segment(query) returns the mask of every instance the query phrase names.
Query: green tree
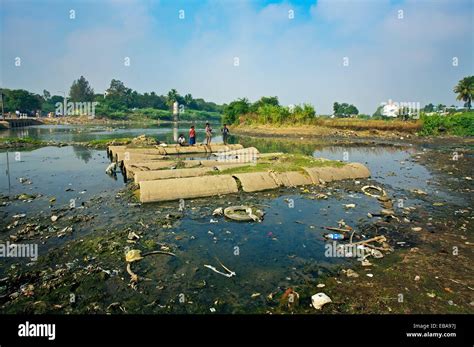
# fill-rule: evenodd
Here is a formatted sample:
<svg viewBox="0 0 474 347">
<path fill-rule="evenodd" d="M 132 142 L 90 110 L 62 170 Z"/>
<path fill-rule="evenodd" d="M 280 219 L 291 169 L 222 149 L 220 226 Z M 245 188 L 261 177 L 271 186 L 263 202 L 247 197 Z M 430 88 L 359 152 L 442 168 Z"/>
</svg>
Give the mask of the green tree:
<svg viewBox="0 0 474 347">
<path fill-rule="evenodd" d="M 225 108 L 223 113 L 224 113 L 223 121 L 228 124 L 232 124 L 236 123 L 239 119 L 237 118 L 241 115 L 243 115 L 249 112 L 250 108 L 250 104 L 247 98 L 242 98 L 232 102 L 228 105 Z"/>
<path fill-rule="evenodd" d="M 474 93 L 474 76 L 468 76 L 459 81 L 457 85 L 454 88 L 454 92 L 458 94 L 457 95 L 456 99 L 461 100 L 465 102 L 465 106 L 469 110 L 470 110 L 473 97 Z"/>
<path fill-rule="evenodd" d="M 180 96 L 176 89 L 172 89 L 168 92 L 167 96 L 167 100 L 166 103 L 170 109 L 171 107 L 172 109 L 174 102 L 178 101 L 177 102 L 179 103 Z"/>
<path fill-rule="evenodd" d="M 106 91 L 105 104 L 107 104 L 103 106 L 112 110 L 120 111 L 124 111 L 130 107 L 132 90 L 124 85 L 124 83 L 119 80 L 112 79 L 110 86 Z"/>
<path fill-rule="evenodd" d="M 73 81 L 72 85 L 70 89 L 69 96 L 70 100 L 74 102 L 79 102 L 94 101 L 94 91 L 89 84 L 89 82 L 82 76 L 77 80 Z"/>
<path fill-rule="evenodd" d="M 430 113 L 434 111 L 434 107 L 435 107 L 432 103 L 428 103 L 430 104 L 424 106 L 423 111 L 427 113 Z"/>
<path fill-rule="evenodd" d="M 50 92 L 44 89 L 43 92 L 43 98 L 46 100 L 50 99 L 51 95 Z"/>
<path fill-rule="evenodd" d="M 43 100 L 41 96 L 36 94 L 31 93 L 25 90 L 20 89 L 16 90 L 3 89 L 3 96 L 4 108 L 5 112 L 14 112 L 18 110 L 21 112 L 30 113 L 41 109 L 42 104 Z"/>
<path fill-rule="evenodd" d="M 184 104 L 189 107 L 191 106 L 193 102 L 193 98 L 191 94 L 186 94 L 184 97 Z"/>
</svg>

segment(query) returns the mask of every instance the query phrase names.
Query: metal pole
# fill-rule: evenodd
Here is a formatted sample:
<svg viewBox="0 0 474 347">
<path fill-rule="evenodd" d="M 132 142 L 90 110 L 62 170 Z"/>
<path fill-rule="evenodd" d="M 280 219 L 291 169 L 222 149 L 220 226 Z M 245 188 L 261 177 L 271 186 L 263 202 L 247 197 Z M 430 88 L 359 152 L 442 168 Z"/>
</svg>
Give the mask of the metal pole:
<svg viewBox="0 0 474 347">
<path fill-rule="evenodd" d="M 9 155 L 8 155 L 9 153 L 7 149 L 6 153 L 7 165 L 7 169 L 6 173 L 8 177 L 8 182 L 9 196 L 11 193 L 11 185 L 10 176 L 9 159 Z"/>
</svg>

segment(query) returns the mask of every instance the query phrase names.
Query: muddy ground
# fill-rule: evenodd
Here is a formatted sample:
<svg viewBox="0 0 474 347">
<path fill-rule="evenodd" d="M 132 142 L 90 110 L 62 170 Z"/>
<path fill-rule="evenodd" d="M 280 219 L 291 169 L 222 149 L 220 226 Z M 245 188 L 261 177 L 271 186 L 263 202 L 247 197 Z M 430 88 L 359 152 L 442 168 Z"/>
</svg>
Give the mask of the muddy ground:
<svg viewBox="0 0 474 347">
<path fill-rule="evenodd" d="M 438 195 L 427 195 L 410 192 L 424 203 L 414 206 L 404 206 L 398 209 L 396 218 L 368 218 L 360 221 L 356 238 L 384 235 L 393 252 L 385 252 L 382 259 L 370 259 L 371 266 L 362 266 L 358 261 L 323 270 L 316 264 L 305 263 L 293 274 L 300 279 L 298 286 L 278 287 L 241 302 L 228 293 L 219 291 L 207 280 L 197 280 L 186 289 L 186 297 L 181 296 L 180 276 L 192 276 L 205 270 L 192 264 L 193 259 L 186 255 L 186 247 L 181 245 L 183 240 L 193 240 L 194 235 L 178 232 L 180 216 L 173 204 L 164 204 L 157 218 L 150 222 L 140 219 L 140 207 L 127 186 L 113 199 L 107 196 L 98 196 L 86 202 L 78 209 L 63 207 L 54 208 L 51 213 L 60 217 L 51 229 L 50 215 L 41 215 L 13 222 L 1 221 L 2 234 L 14 230 L 12 241 L 36 240 L 48 246 L 48 238 L 61 238 L 67 241 L 57 247 L 51 245 L 46 255 L 40 257 L 37 262 L 11 263 L 4 267 L 4 276 L 0 280 L 0 313 L 279 313 L 474 313 L 474 279 L 472 275 L 474 256 L 474 242 L 472 222 L 472 184 L 474 161 L 474 150 L 471 139 L 425 139 L 425 150 L 411 158 L 427 167 L 434 175 L 430 184 L 461 198 L 465 203 L 446 201 Z M 141 277 L 137 285 L 131 284 L 124 257 L 126 247 L 151 251 L 158 249 L 176 253 L 177 257 L 162 255 L 150 256 L 133 265 L 133 269 Z M 278 196 L 282 191 L 231 197 L 235 204 L 246 203 L 257 205 L 262 197 Z M 310 306 L 311 296 L 318 292 L 325 292 L 333 301 L 318 311 Z M 201 200 L 189 213 L 193 217 L 211 216 L 210 200 Z M 100 213 L 102 205 L 112 208 L 121 208 L 127 211 L 121 218 L 108 219 Z M 306 194 L 310 197 L 330 191 L 334 184 L 303 190 L 295 189 L 296 193 Z M 336 185 L 346 192 L 359 191 L 364 182 L 347 181 Z M 292 289 L 299 297 L 295 304 L 288 301 L 288 293 Z M 212 201 L 212 206 L 227 203 L 229 198 L 219 197 Z M 89 229 L 100 220 L 101 227 L 82 236 L 81 231 Z M 140 240 L 134 242 L 131 231 L 140 235 Z M 151 229 L 159 231 L 152 239 L 149 235 Z M 348 139 L 336 139 L 338 145 Z M 151 282 L 147 277 L 160 278 Z M 158 289 L 163 295 L 155 295 Z M 66 229 L 73 224 L 73 230 Z"/>
</svg>

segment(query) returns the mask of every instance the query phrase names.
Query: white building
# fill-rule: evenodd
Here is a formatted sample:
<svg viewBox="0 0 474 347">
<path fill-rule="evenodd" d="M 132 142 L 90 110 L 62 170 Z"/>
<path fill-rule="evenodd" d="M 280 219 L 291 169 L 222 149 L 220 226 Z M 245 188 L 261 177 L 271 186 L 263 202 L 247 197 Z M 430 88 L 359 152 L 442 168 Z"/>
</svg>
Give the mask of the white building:
<svg viewBox="0 0 474 347">
<path fill-rule="evenodd" d="M 395 104 L 391 103 L 390 103 L 383 106 L 382 115 L 386 117 L 392 117 L 396 118 L 398 116 L 399 112 L 399 106 Z"/>
</svg>

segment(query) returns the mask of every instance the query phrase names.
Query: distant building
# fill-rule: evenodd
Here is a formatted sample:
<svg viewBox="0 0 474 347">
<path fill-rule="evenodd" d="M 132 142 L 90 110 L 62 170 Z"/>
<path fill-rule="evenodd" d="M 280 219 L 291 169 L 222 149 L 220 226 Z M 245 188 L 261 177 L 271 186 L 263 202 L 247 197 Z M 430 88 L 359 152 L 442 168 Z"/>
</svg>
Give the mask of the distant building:
<svg viewBox="0 0 474 347">
<path fill-rule="evenodd" d="M 386 117 L 394 117 L 396 118 L 399 114 L 399 106 L 394 104 L 390 102 L 389 104 L 384 105 L 382 111 L 382 115 Z"/>
</svg>

